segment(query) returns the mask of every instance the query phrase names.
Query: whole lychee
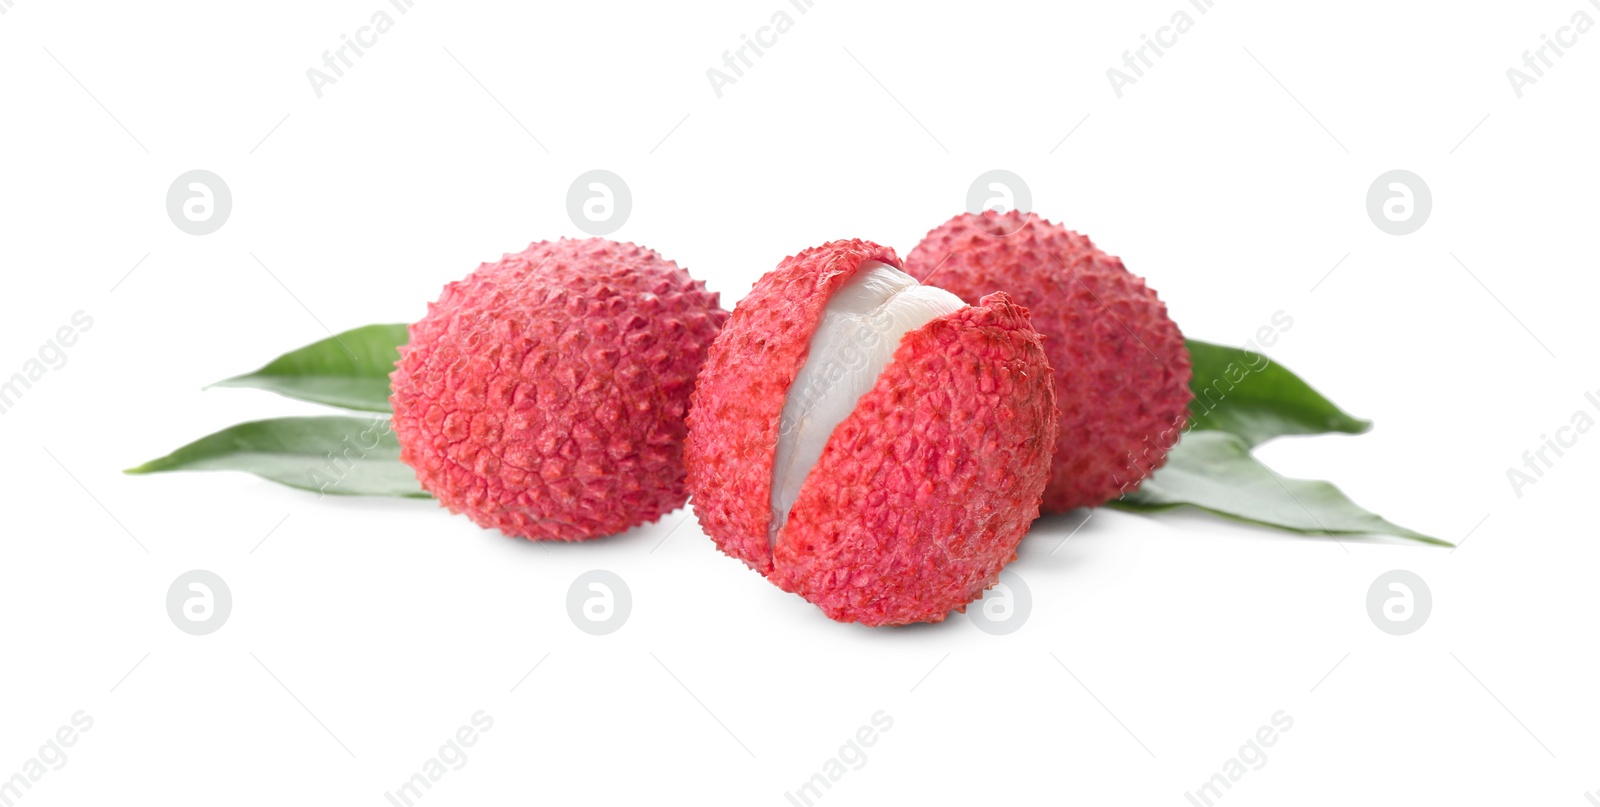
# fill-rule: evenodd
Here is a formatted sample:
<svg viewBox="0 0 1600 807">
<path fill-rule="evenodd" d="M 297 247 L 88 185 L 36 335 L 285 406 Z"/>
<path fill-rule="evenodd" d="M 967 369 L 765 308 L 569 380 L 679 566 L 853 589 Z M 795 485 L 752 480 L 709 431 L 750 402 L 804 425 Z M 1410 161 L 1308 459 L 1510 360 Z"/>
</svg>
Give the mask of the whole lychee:
<svg viewBox="0 0 1600 807">
<path fill-rule="evenodd" d="M 423 319 L 412 326 L 391 380 L 394 423 L 403 461 L 411 465 L 423 487 L 452 511 L 513 537 L 574 541 L 610 535 L 655 519 L 683 505 L 686 495 L 682 449 L 689 396 L 707 349 L 728 316 L 711 292 L 674 263 L 645 248 L 596 238 L 537 243 L 448 285 Z"/>
<path fill-rule="evenodd" d="M 863 240 L 834 241 L 786 258 L 741 301 L 707 356 L 693 397 L 685 453 L 692 504 L 704 530 L 725 553 L 738 558 L 779 586 L 816 604 L 832 619 L 878 625 L 943 620 L 951 610 L 961 611 L 994 583 L 1038 513 L 1057 422 L 1049 365 L 1025 310 L 1000 293 L 969 307 L 946 291 L 921 285 L 903 272 L 893 250 Z"/>
<path fill-rule="evenodd" d="M 1188 416 L 1191 364 L 1183 336 L 1152 288 L 1084 236 L 1031 214 L 985 212 L 981 214 L 960 214 L 929 233 L 906 258 L 906 271 L 917 280 L 944 288 L 970 302 L 996 291 L 1005 291 L 1029 309 L 1055 373 L 1056 396 L 1061 415 L 1050 482 L 1044 493 L 1042 510 L 1050 513 L 1099 504 L 1137 489 L 1142 480 L 1163 464 Z"/>
</svg>

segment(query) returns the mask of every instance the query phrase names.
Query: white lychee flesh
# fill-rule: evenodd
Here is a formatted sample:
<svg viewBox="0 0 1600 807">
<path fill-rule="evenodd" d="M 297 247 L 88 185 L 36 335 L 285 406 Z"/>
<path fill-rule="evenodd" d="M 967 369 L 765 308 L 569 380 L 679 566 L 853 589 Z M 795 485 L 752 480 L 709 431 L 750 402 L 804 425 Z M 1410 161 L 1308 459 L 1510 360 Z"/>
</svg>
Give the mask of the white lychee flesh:
<svg viewBox="0 0 1600 807">
<path fill-rule="evenodd" d="M 787 394 L 781 416 L 771 492 L 772 517 L 769 541 L 774 540 L 799 494 L 802 485 L 836 427 L 853 412 L 861 396 L 870 391 L 890 361 L 905 334 L 966 306 L 961 299 L 943 289 L 922 285 L 905 273 L 879 261 L 868 261 L 827 301 L 821 322 L 809 342 L 807 358 Z"/>
</svg>

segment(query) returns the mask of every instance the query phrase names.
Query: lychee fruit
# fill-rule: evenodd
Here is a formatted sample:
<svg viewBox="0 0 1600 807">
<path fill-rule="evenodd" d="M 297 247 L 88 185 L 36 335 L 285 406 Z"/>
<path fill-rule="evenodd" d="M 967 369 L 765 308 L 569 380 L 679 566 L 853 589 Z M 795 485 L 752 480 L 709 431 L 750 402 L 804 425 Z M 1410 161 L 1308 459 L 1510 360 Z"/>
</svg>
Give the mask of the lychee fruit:
<svg viewBox="0 0 1600 807">
<path fill-rule="evenodd" d="M 707 350 L 727 316 L 714 294 L 674 263 L 643 247 L 596 238 L 539 242 L 446 286 L 423 319 L 412 326 L 391 380 L 394 421 L 403 460 L 415 470 L 421 485 L 445 507 L 487 528 L 530 539 L 576 541 L 615 534 L 681 507 L 687 497 L 682 452 L 690 393 Z"/>
<path fill-rule="evenodd" d="M 1188 416 L 1191 364 L 1182 334 L 1153 289 L 1084 236 L 1031 214 L 990 212 L 960 215 L 931 231 L 906 258 L 906 270 L 914 279 L 946 289 L 969 302 L 1001 290 L 1029 309 L 1055 373 L 1055 392 L 1061 415 L 1050 481 L 1044 493 L 1042 510 L 1052 512 L 1097 505 L 1137 489 L 1142 480 L 1163 465 Z"/>
<path fill-rule="evenodd" d="M 947 291 L 915 283 L 892 250 L 860 239 L 831 242 L 787 258 L 754 285 L 711 347 L 694 392 L 685 451 L 691 502 L 703 528 L 719 547 L 781 587 L 814 603 L 830 618 L 879 626 L 942 620 L 992 587 L 1037 514 L 1057 427 L 1054 390 L 1040 337 L 1029 324 L 1027 311 L 999 293 L 969 306 Z"/>
</svg>

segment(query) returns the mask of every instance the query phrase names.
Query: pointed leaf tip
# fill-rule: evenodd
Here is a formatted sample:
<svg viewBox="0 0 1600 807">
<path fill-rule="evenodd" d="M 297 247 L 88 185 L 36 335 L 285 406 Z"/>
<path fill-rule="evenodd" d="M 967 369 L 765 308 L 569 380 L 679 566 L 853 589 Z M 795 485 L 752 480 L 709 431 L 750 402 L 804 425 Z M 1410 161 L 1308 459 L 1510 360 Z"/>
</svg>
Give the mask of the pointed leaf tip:
<svg viewBox="0 0 1600 807">
<path fill-rule="evenodd" d="M 1139 490 L 1107 505 L 1122 510 L 1147 513 L 1189 505 L 1230 519 L 1302 534 L 1338 536 L 1389 535 L 1441 546 L 1454 544 L 1392 523 L 1356 504 L 1337 487 L 1326 481 L 1295 479 L 1279 475 L 1254 457 L 1244 440 L 1230 433 L 1198 431 L 1187 433 L 1169 453 L 1166 465 L 1143 482 Z"/>
<path fill-rule="evenodd" d="M 427 498 L 411 468 L 399 460 L 399 444 L 386 417 L 327 416 L 278 418 L 238 424 L 191 442 L 168 454 L 129 469 L 124 473 L 143 474 L 176 471 L 221 470 L 243 471 L 284 485 L 328 495 L 352 495 Z"/>
<path fill-rule="evenodd" d="M 1190 385 L 1194 397 L 1190 405 L 1191 420 L 1195 431 L 1221 431 L 1236 435 L 1251 447 L 1280 436 L 1332 433 L 1361 434 L 1372 429 L 1372 422 L 1346 413 L 1287 368 L 1258 352 L 1188 339 L 1187 344 L 1193 367 Z"/>
<path fill-rule="evenodd" d="M 406 324 L 375 324 L 348 330 L 281 355 L 256 371 L 218 381 L 203 388 L 232 387 L 263 389 L 295 399 L 360 411 L 389 412 L 389 376 L 399 358 L 399 349 L 408 339 Z"/>
</svg>

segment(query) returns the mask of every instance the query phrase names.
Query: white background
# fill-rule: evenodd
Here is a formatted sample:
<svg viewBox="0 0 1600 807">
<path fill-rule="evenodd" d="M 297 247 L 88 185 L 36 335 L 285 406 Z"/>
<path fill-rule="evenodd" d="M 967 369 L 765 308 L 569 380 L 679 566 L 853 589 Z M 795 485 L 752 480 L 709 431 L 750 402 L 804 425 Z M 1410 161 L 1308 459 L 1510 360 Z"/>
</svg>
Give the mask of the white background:
<svg viewBox="0 0 1600 807">
<path fill-rule="evenodd" d="M 250 3 L 13 1 L 0 20 L 1 375 L 13 373 L 81 309 L 95 324 L 0 422 L 7 515 L 0 551 L 0 778 L 18 772 L 78 709 L 95 724 L 24 797 L 27 805 L 127 802 L 380 804 L 481 708 L 495 723 L 424 803 L 781 804 L 881 709 L 894 725 L 817 803 L 1173 803 L 1211 776 L 1279 709 L 1295 724 L 1223 798 L 1231 804 L 1581 804 L 1598 788 L 1593 498 L 1600 436 L 1585 436 L 1518 498 L 1505 472 L 1581 409 L 1592 389 L 1598 30 L 1587 33 L 1519 100 L 1505 73 L 1581 8 L 1600 19 L 1587 0 L 1484 5 L 1222 1 L 1202 16 L 1181 0 L 1091 3 L 899 5 L 821 0 L 803 16 L 782 0 L 733 3 L 497 4 L 420 0 L 319 100 L 305 74 L 388 0 Z M 1029 181 L 1036 211 L 1083 231 L 1150 280 L 1188 336 L 1239 345 L 1281 309 L 1295 324 L 1269 352 L 1375 428 L 1368 436 L 1283 440 L 1261 454 L 1287 475 L 1330 479 L 1381 515 L 1463 545 L 1455 552 L 1394 541 L 1301 538 L 1179 513 L 1153 519 L 1106 511 L 1040 521 L 1011 568 L 1032 590 L 1031 614 L 1015 634 L 991 637 L 960 615 L 941 625 L 888 631 L 836 624 L 716 551 L 684 511 L 608 541 L 543 547 L 484 532 L 428 503 L 319 498 L 234 473 L 125 477 L 120 470 L 242 419 L 327 411 L 256 391 L 199 389 L 347 326 L 418 319 L 443 284 L 530 241 L 579 234 L 564 206 L 568 183 L 593 167 L 625 177 L 635 208 L 615 237 L 655 247 L 735 302 L 784 255 L 831 238 L 866 237 L 905 251 L 959 209 L 979 172 L 1004 167 Z M 232 588 L 233 616 L 217 633 L 196 638 L 174 628 L 163 603 L 172 579 L 191 568 L 216 571 Z M 168 184 L 195 167 L 217 172 L 234 193 L 232 218 L 213 236 L 180 233 L 164 211 Z M 1373 627 L 1364 598 L 1377 574 L 1412 569 L 1431 586 L 1434 613 L 1420 632 L 1396 638 Z M 564 607 L 568 584 L 588 569 L 614 570 L 633 591 L 632 618 L 604 638 L 575 629 Z M 1387 236 L 1368 219 L 1364 196 L 1376 175 L 1399 167 L 1432 186 L 1432 216 L 1415 235 Z M 1182 7 L 1196 24 L 1119 100 L 1105 72 Z M 783 7 L 795 25 L 719 100 L 705 72 Z"/>
</svg>

